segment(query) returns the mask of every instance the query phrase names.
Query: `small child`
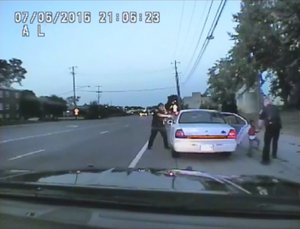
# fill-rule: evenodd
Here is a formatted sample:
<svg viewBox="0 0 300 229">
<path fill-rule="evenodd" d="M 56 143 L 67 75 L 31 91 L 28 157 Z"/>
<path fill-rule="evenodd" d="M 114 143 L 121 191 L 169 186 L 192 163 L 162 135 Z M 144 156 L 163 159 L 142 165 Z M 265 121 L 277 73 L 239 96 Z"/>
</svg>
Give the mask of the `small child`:
<svg viewBox="0 0 300 229">
<path fill-rule="evenodd" d="M 257 144 L 256 149 L 258 149 L 260 144 L 260 140 L 257 138 L 256 133 L 260 132 L 258 131 L 257 131 L 253 120 L 250 120 L 250 129 L 248 130 L 249 144 L 249 149 L 247 154 L 250 158 L 252 155 L 252 150 L 254 147 L 254 143 L 256 143 Z"/>
</svg>

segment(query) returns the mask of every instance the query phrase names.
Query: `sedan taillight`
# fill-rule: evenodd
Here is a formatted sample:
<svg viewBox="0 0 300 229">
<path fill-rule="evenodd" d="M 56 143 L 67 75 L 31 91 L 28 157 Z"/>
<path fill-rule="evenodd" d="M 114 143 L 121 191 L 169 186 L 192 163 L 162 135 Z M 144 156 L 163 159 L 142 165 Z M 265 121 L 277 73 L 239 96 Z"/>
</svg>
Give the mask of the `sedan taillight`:
<svg viewBox="0 0 300 229">
<path fill-rule="evenodd" d="M 177 131 L 176 129 L 175 136 L 177 138 L 186 138 L 186 137 L 182 129 L 178 129 Z"/>
<path fill-rule="evenodd" d="M 230 139 L 236 139 L 237 138 L 237 134 L 235 129 L 231 129 L 228 134 L 227 138 Z"/>
</svg>

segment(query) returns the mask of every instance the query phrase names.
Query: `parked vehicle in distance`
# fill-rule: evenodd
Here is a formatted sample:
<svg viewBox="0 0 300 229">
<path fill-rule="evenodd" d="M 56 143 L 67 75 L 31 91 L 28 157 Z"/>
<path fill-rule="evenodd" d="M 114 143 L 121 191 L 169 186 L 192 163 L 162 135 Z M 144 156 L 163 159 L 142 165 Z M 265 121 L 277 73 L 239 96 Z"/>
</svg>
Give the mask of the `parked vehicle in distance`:
<svg viewBox="0 0 300 229">
<path fill-rule="evenodd" d="M 148 113 L 144 111 L 142 112 L 141 113 L 140 111 L 139 116 L 148 116 Z"/>
</svg>

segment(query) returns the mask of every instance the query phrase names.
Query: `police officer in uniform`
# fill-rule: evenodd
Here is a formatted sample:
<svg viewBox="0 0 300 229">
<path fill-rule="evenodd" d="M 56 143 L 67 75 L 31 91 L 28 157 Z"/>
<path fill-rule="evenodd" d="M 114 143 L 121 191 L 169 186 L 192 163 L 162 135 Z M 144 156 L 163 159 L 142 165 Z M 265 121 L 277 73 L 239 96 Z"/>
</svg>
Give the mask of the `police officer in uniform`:
<svg viewBox="0 0 300 229">
<path fill-rule="evenodd" d="M 179 112 L 178 113 L 178 108 L 177 101 L 175 100 L 173 100 L 169 109 L 171 114 L 175 115 L 176 116 L 177 116 Z"/>
<path fill-rule="evenodd" d="M 279 110 L 276 106 L 272 104 L 271 100 L 269 98 L 265 98 L 264 101 L 264 107 L 261 111 L 259 115 L 259 127 L 261 130 L 263 123 L 265 127 L 264 140 L 264 144 L 262 158 L 261 164 L 269 164 L 270 162 L 270 151 L 271 141 L 272 143 L 272 156 L 274 159 L 277 158 L 277 153 L 279 134 L 280 136 L 280 130 L 282 127 L 281 119 L 280 115 Z"/>
<path fill-rule="evenodd" d="M 163 139 L 165 149 L 169 149 L 167 136 L 166 129 L 164 125 L 164 119 L 167 118 L 172 118 L 172 115 L 168 115 L 165 108 L 164 104 L 160 103 L 158 106 L 158 109 L 154 111 L 151 128 L 151 134 L 149 139 L 148 148 L 149 149 L 151 149 L 155 138 L 159 131 Z"/>
</svg>

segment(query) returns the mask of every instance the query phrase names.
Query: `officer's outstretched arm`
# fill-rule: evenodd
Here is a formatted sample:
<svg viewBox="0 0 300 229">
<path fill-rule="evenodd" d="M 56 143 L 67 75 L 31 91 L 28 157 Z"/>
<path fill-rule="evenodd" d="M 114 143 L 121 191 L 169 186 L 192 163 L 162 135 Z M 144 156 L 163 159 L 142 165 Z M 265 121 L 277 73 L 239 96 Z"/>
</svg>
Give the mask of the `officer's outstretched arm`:
<svg viewBox="0 0 300 229">
<path fill-rule="evenodd" d="M 157 115 L 162 118 L 172 118 L 172 115 L 164 114 L 158 113 Z"/>
</svg>

